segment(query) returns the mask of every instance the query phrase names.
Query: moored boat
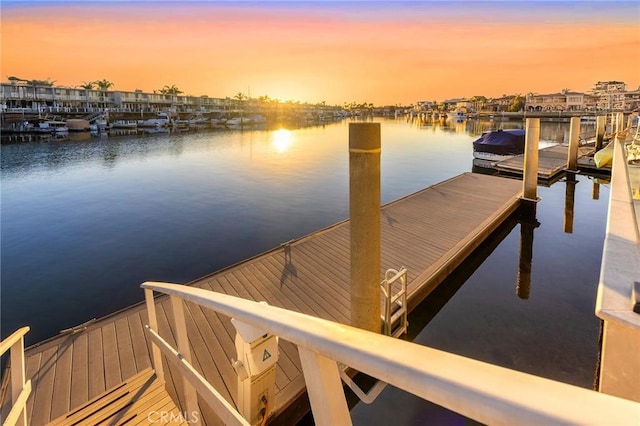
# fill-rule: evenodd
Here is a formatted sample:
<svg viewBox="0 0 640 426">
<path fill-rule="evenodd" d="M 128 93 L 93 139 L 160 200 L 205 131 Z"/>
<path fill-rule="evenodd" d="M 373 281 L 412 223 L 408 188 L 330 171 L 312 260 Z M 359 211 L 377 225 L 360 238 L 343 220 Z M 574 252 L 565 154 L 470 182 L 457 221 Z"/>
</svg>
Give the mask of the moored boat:
<svg viewBox="0 0 640 426">
<path fill-rule="evenodd" d="M 167 127 L 170 123 L 170 119 L 166 113 L 158 113 L 158 117 L 144 120 L 139 120 L 137 126 L 143 128 L 150 128 Z"/>
<path fill-rule="evenodd" d="M 524 153 L 525 143 L 525 130 L 521 129 L 513 129 L 511 130 L 497 130 L 484 132 L 478 139 L 473 142 L 473 157 L 480 159 L 498 161 L 513 157 Z"/>
<path fill-rule="evenodd" d="M 612 141 L 606 146 L 595 153 L 593 157 L 594 163 L 597 168 L 602 168 L 611 163 L 613 158 L 614 148 L 614 142 Z"/>
<path fill-rule="evenodd" d="M 137 129 L 138 124 L 136 120 L 116 120 L 112 122 L 111 126 L 112 128 L 121 129 Z"/>
<path fill-rule="evenodd" d="M 38 123 L 38 128 L 40 132 L 59 134 L 68 133 L 69 131 L 66 121 L 52 120 L 43 121 Z"/>
</svg>

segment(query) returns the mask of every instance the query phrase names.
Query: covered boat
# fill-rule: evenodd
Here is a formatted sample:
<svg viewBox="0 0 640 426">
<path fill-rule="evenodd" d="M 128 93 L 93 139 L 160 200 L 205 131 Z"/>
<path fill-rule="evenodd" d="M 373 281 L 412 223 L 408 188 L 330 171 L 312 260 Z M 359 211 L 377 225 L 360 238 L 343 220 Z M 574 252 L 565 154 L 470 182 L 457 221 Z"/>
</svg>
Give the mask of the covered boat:
<svg viewBox="0 0 640 426">
<path fill-rule="evenodd" d="M 496 161 L 509 158 L 524 153 L 525 145 L 525 130 L 521 129 L 513 129 L 509 130 L 497 130 L 484 132 L 480 138 L 473 142 L 474 157 L 479 159 L 494 160 Z"/>
</svg>

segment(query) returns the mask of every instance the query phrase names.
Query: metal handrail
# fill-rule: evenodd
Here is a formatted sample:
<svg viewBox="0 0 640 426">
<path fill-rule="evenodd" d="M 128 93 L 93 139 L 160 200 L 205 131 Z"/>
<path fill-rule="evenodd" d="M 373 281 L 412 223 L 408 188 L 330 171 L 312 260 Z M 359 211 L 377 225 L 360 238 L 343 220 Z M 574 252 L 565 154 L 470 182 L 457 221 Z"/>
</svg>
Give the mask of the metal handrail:
<svg viewBox="0 0 640 426">
<path fill-rule="evenodd" d="M 192 302 L 267 331 L 297 345 L 313 413 L 316 424 L 350 424 L 350 418 L 339 375 L 337 361 L 422 398 L 481 422 L 489 424 L 625 424 L 637 422 L 640 411 L 640 404 L 635 402 L 497 366 L 296 312 L 198 288 L 165 283 L 147 282 L 141 288 L 166 294 Z"/>
<path fill-rule="evenodd" d="M 8 337 L 0 342 L 0 356 L 4 355 L 7 350 L 10 350 L 10 358 L 11 366 L 10 370 L 11 384 L 12 407 L 3 422 L 3 426 L 16 425 L 27 425 L 26 403 L 31 391 L 31 380 L 25 381 L 24 336 L 31 329 L 27 326 L 17 330 Z"/>
</svg>

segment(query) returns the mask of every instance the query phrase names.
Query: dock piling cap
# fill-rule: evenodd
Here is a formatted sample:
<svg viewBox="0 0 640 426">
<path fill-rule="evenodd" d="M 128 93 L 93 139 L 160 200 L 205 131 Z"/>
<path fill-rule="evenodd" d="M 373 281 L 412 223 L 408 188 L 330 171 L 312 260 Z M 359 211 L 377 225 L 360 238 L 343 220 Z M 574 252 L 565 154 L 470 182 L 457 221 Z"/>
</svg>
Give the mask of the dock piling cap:
<svg viewBox="0 0 640 426">
<path fill-rule="evenodd" d="M 253 326 L 240 321 L 232 317 L 231 321 L 241 338 L 247 343 L 252 343 L 260 339 L 267 337 L 267 332 L 263 329 L 257 328 Z M 259 303 L 268 304 L 263 301 Z"/>
<path fill-rule="evenodd" d="M 381 146 L 381 136 L 380 123 L 349 123 L 349 150 L 352 152 L 367 152 L 369 151 L 373 153 L 380 152 Z"/>
</svg>

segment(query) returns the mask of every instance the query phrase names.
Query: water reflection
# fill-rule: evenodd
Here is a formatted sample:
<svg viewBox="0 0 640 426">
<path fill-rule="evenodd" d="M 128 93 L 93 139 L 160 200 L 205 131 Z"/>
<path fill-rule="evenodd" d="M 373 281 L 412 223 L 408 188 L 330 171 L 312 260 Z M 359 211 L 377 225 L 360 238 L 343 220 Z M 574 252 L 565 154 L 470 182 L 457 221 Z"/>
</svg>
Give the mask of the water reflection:
<svg viewBox="0 0 640 426">
<path fill-rule="evenodd" d="M 563 229 L 565 233 L 573 233 L 574 214 L 575 194 L 575 187 L 577 183 L 576 178 L 574 173 L 568 172 L 566 176 L 565 201 Z"/>
<path fill-rule="evenodd" d="M 520 230 L 519 267 L 516 282 L 516 293 L 518 297 L 524 300 L 529 299 L 530 293 L 533 250 L 534 229 L 541 225 L 536 219 L 536 211 L 537 203 L 524 200 L 521 207 Z"/>
<path fill-rule="evenodd" d="M 439 129 L 445 132 L 450 132 L 460 134 L 466 134 L 478 137 L 484 132 L 493 130 L 504 129 L 520 129 L 524 128 L 524 120 L 515 120 L 475 119 L 453 120 L 443 117 L 435 118 L 429 115 L 408 116 L 406 121 L 410 124 L 420 129 L 427 130 Z M 540 141 L 543 142 L 542 147 L 548 146 L 551 144 L 559 144 L 568 143 L 569 137 L 569 132 L 568 123 L 562 122 L 545 122 L 540 131 Z M 590 139 L 595 133 L 595 127 L 594 123 L 586 122 L 580 124 L 580 137 L 583 139 Z"/>
<path fill-rule="evenodd" d="M 282 153 L 287 150 L 290 146 L 292 142 L 292 136 L 291 131 L 284 129 L 279 129 L 273 133 L 273 145 L 275 149 L 278 153 Z"/>
</svg>

